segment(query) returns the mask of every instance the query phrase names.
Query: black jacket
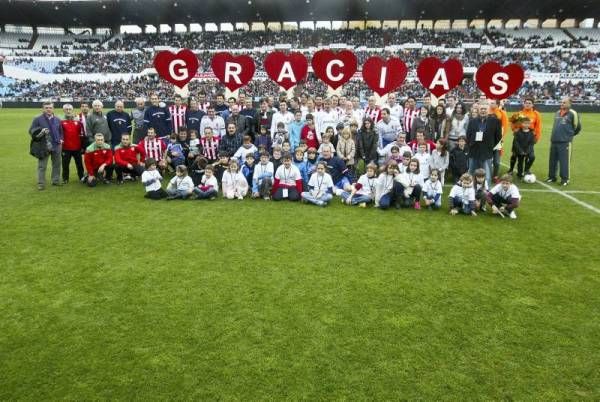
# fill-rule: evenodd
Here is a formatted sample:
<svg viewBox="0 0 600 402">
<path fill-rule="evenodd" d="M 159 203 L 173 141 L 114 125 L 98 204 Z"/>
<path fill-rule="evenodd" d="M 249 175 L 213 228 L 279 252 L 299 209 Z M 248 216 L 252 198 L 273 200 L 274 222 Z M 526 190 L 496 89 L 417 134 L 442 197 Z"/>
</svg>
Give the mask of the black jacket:
<svg viewBox="0 0 600 402">
<path fill-rule="evenodd" d="M 378 146 L 378 135 L 376 131 L 372 130 L 368 133 L 365 129 L 361 129 L 357 136 L 357 158 L 364 159 L 366 163 L 372 162 L 377 162 L 378 158 L 377 148 Z"/>
<path fill-rule="evenodd" d="M 467 129 L 467 143 L 469 150 L 469 157 L 478 160 L 487 160 L 493 158 L 493 148 L 502 140 L 502 131 L 500 121 L 494 116 L 489 115 L 482 120 L 482 119 L 478 117 L 470 120 Z M 481 141 L 476 141 L 477 131 L 483 131 L 483 137 Z"/>
</svg>

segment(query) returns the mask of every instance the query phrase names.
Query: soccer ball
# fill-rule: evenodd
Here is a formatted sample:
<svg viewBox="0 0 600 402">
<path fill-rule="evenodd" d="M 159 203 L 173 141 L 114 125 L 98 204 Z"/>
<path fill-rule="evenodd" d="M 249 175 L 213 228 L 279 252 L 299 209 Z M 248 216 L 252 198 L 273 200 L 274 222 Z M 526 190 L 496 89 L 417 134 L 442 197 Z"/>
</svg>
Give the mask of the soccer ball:
<svg viewBox="0 0 600 402">
<path fill-rule="evenodd" d="M 535 183 L 536 181 L 536 176 L 533 174 L 528 174 L 524 176 L 523 181 L 526 183 Z"/>
</svg>

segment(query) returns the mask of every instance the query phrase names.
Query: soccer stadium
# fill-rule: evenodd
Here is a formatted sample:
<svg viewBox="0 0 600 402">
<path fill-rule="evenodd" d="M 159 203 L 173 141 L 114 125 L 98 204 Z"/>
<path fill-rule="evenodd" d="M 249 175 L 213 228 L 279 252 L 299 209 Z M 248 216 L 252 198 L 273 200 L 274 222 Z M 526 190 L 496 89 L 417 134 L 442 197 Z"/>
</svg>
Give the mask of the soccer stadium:
<svg viewBox="0 0 600 402">
<path fill-rule="evenodd" d="M 600 400 L 600 166 L 594 154 L 600 150 L 600 5 L 599 1 L 455 1 L 449 4 L 424 0 L 205 0 L 0 0 L 0 115 L 2 204 L 0 306 L 0 400 Z"/>
</svg>

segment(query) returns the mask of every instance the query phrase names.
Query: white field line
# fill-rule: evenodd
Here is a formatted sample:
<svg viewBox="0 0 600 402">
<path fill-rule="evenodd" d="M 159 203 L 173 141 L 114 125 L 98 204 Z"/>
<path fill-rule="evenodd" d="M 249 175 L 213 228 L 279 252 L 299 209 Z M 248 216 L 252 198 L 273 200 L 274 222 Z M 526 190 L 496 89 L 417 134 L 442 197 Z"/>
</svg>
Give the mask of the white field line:
<svg viewBox="0 0 600 402">
<path fill-rule="evenodd" d="M 600 209 L 596 207 L 578 199 L 571 195 L 563 191 L 561 191 L 541 181 L 535 181 L 537 183 L 545 188 L 551 192 L 558 194 L 585 208 L 598 214 L 600 214 Z M 501 163 L 504 167 L 510 167 L 505 164 Z"/>
<path fill-rule="evenodd" d="M 537 189 L 523 188 L 519 188 L 520 193 L 521 192 L 543 193 L 554 193 L 553 189 Z M 600 195 L 600 191 L 594 191 L 576 190 L 572 190 L 570 191 L 563 191 L 564 193 L 569 194 L 585 194 Z M 454 185 L 449 184 L 446 184 L 442 187 L 446 188 L 450 188 Z"/>
</svg>

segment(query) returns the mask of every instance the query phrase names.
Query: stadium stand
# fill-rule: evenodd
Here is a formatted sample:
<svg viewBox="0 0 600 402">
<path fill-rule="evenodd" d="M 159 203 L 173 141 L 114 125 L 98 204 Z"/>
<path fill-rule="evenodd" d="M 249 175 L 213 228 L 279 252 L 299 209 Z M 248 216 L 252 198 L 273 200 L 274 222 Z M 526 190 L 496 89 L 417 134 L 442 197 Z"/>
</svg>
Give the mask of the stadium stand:
<svg viewBox="0 0 600 402">
<path fill-rule="evenodd" d="M 597 48 L 587 49 L 600 42 L 600 29 L 490 29 L 441 30 L 423 29 L 369 29 L 361 30 L 302 29 L 287 31 L 241 31 L 145 34 L 117 34 L 109 38 L 103 35 L 42 33 L 38 35 L 31 49 L 25 49 L 31 40 L 31 34 L 10 32 L 0 34 L 7 58 L 4 65 L 38 73 L 66 75 L 61 79 L 48 79 L 41 83 L 24 71 L 20 80 L 3 82 L 2 96 L 30 100 L 46 98 L 69 98 L 75 94 L 82 99 L 101 97 L 108 100 L 123 98 L 129 100 L 144 95 L 156 87 L 168 97 L 171 93 L 171 86 L 164 86 L 153 76 L 138 77 L 152 72 L 152 62 L 155 50 L 166 47 L 194 49 L 202 61 L 201 72 L 209 72 L 212 53 L 223 49 L 252 55 L 260 73 L 265 53 L 256 49 L 265 46 L 281 45 L 303 51 L 309 59 L 317 47 L 334 47 L 338 44 L 353 48 L 361 66 L 367 58 L 376 55 L 384 57 L 397 56 L 402 58 L 410 70 L 414 70 L 422 58 L 432 56 L 459 58 L 465 67 L 473 69 L 489 60 L 500 60 L 504 63 L 519 63 L 532 75 L 555 74 L 551 79 L 543 80 L 534 77 L 524 84 L 518 95 L 529 94 L 549 103 L 556 102 L 561 96 L 572 95 L 576 101 L 597 103 L 598 83 L 578 81 L 600 75 L 600 58 Z M 271 81 L 255 78 L 244 91 L 251 96 L 277 92 L 279 88 Z M 346 95 L 364 98 L 371 92 L 361 80 L 354 80 L 345 85 L 342 92 Z M 196 91 L 202 89 L 210 95 L 223 89 L 215 80 L 192 81 L 191 90 Z M 120 74 L 106 83 L 85 80 L 68 79 L 71 74 Z M 471 79 L 465 79 L 463 85 L 455 93 L 465 99 L 476 96 L 476 87 Z M 424 89 L 415 83 L 413 72 L 401 90 L 418 96 L 426 95 Z M 325 86 L 312 75 L 300 87 L 307 91 L 326 92 Z M 507 50 L 496 50 L 502 46 Z"/>
</svg>

